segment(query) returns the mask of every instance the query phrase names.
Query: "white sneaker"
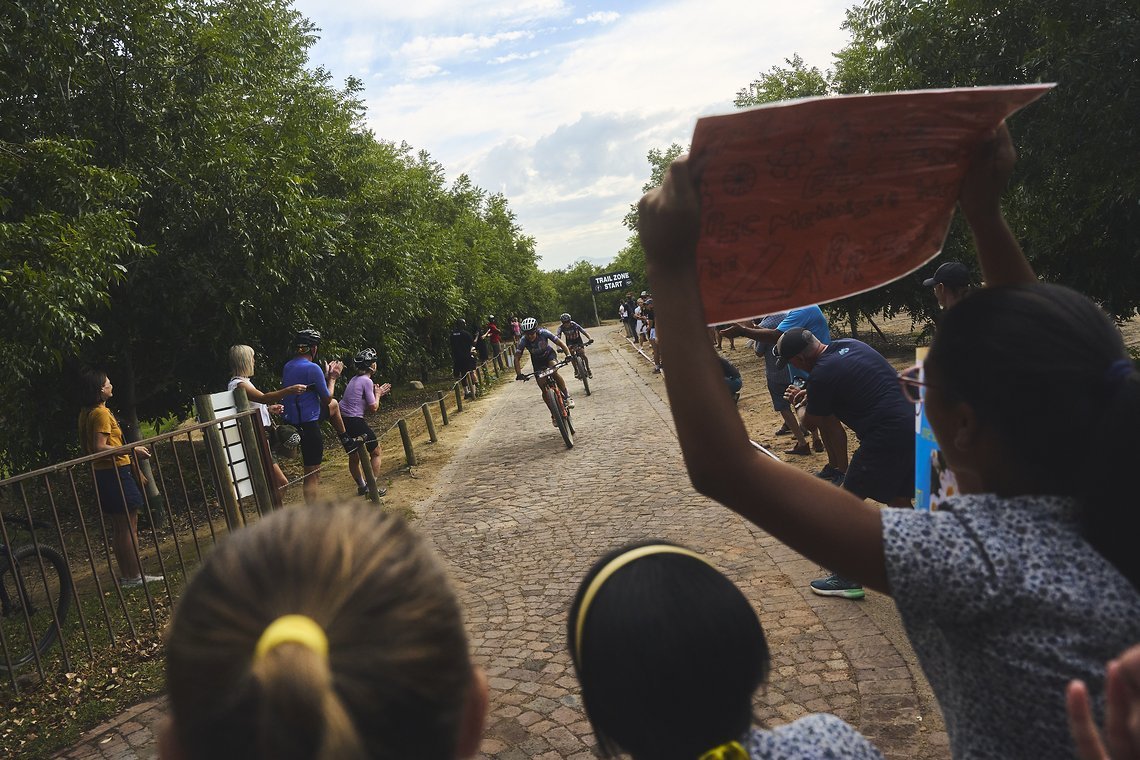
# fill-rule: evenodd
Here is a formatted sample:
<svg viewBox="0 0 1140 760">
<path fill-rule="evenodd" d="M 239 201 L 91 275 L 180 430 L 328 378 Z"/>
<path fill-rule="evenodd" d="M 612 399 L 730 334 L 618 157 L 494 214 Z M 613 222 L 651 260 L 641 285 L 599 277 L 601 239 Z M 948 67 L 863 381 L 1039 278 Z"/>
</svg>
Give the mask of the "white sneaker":
<svg viewBox="0 0 1140 760">
<path fill-rule="evenodd" d="M 158 575 L 143 575 L 133 578 L 120 578 L 119 583 L 121 588 L 134 588 L 142 586 L 144 582 L 151 583 L 160 582 L 164 580 L 164 576 Z"/>
</svg>

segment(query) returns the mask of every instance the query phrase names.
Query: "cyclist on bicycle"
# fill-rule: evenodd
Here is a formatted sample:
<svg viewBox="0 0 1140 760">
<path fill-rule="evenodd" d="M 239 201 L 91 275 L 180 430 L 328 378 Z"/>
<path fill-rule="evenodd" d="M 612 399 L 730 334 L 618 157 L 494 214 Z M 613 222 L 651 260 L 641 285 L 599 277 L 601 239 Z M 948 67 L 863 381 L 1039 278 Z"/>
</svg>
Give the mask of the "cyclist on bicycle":
<svg viewBox="0 0 1140 760">
<path fill-rule="evenodd" d="M 520 371 L 519 362 L 525 349 L 529 351 L 535 373 L 556 363 L 556 353 L 552 343 L 563 353 L 568 353 L 568 348 L 557 336 L 544 328 L 538 328 L 536 318 L 527 317 L 520 323 L 522 334 L 515 351 L 516 380 L 526 379 Z M 574 408 L 574 402 L 569 395 L 564 381 L 556 370 L 553 377 L 566 402 L 567 408 Z"/>
<path fill-rule="evenodd" d="M 593 378 L 586 355 L 583 338 L 593 340 L 580 324 L 573 321 L 569 313 L 562 313 L 560 317 L 561 322 L 557 333 L 558 337 L 566 336 L 566 343 L 570 350 L 580 356 L 588 378 Z M 574 376 L 578 377 L 578 372 L 576 368 Z"/>
</svg>

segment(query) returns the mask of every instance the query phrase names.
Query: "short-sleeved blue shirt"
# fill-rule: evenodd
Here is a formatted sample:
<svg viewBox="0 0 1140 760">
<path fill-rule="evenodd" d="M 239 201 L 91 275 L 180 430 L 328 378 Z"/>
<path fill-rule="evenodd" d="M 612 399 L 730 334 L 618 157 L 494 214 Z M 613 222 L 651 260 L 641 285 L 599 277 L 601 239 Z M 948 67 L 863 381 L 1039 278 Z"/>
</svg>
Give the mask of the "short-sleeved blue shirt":
<svg viewBox="0 0 1140 760">
<path fill-rule="evenodd" d="M 312 390 L 299 395 L 288 395 L 282 400 L 285 420 L 294 425 L 306 422 L 319 421 L 321 416 L 322 400 L 330 397 L 323 371 L 318 365 L 307 358 L 299 356 L 287 362 L 283 370 L 282 381 L 283 387 L 298 384 L 316 387 Z"/>
<path fill-rule="evenodd" d="M 909 446 L 914 436 L 914 405 L 906 400 L 899 383 L 897 373 L 882 355 L 866 344 L 852 339 L 842 339 L 831 343 L 818 358 L 807 383 L 808 394 L 807 407 L 809 414 L 817 416 L 833 415 L 854 431 L 861 444 L 881 445 L 895 448 Z"/>
<path fill-rule="evenodd" d="M 807 328 L 821 342 L 826 344 L 831 342 L 829 326 L 826 317 L 818 305 L 814 305 L 790 310 L 775 328 L 782 333 L 796 327 Z M 793 377 L 807 378 L 810 374 L 789 364 L 788 369 Z"/>
<path fill-rule="evenodd" d="M 1002 498 L 990 493 L 952 496 L 935 512 L 885 508 L 881 513 L 887 579 L 907 634 L 943 712 L 954 758 L 1074 758 L 1067 725 L 1064 693 L 1069 679 L 1084 679 L 1098 712 L 1102 716 L 1105 664 L 1140 639 L 1140 591 L 1081 536 L 1077 502 L 1057 496 L 1022 496 Z"/>
</svg>

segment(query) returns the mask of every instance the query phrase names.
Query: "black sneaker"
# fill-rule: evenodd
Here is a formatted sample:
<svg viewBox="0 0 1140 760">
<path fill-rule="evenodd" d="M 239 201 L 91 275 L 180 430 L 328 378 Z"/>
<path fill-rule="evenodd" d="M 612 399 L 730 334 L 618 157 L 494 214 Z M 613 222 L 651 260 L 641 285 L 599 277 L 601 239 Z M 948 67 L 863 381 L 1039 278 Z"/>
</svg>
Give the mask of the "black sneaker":
<svg viewBox="0 0 1140 760">
<path fill-rule="evenodd" d="M 828 481 L 837 486 L 842 486 L 844 480 L 845 474 L 827 463 L 815 476 Z"/>
<path fill-rule="evenodd" d="M 366 496 L 368 492 L 368 489 L 366 485 L 358 485 L 358 496 Z"/>
<path fill-rule="evenodd" d="M 836 596 L 855 600 L 864 598 L 865 594 L 862 586 L 834 573 L 825 578 L 810 581 L 810 587 L 813 593 L 824 596 Z"/>
</svg>

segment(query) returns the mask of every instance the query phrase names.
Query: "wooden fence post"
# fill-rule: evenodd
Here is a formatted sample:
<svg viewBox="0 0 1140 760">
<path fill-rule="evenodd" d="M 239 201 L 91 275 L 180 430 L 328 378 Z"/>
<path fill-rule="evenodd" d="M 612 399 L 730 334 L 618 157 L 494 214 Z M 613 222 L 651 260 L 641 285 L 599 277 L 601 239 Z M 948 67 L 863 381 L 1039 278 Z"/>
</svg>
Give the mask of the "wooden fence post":
<svg viewBox="0 0 1140 760">
<path fill-rule="evenodd" d="M 463 408 L 462 395 L 459 384 L 454 387 L 457 410 L 456 409 L 457 413 L 462 412 Z"/>
<path fill-rule="evenodd" d="M 410 466 L 416 466 L 417 462 L 414 450 L 407 426 L 406 420 L 402 418 L 398 420 L 397 424 L 401 437 L 405 453 L 407 464 Z"/>
<path fill-rule="evenodd" d="M 449 419 L 443 392 L 438 390 L 437 394 L 437 398 L 444 427 L 445 426 L 449 425 Z"/>
<path fill-rule="evenodd" d="M 428 403 L 425 402 L 421 407 L 429 435 L 430 441 L 434 443 L 438 442 L 438 439 Z"/>
</svg>

